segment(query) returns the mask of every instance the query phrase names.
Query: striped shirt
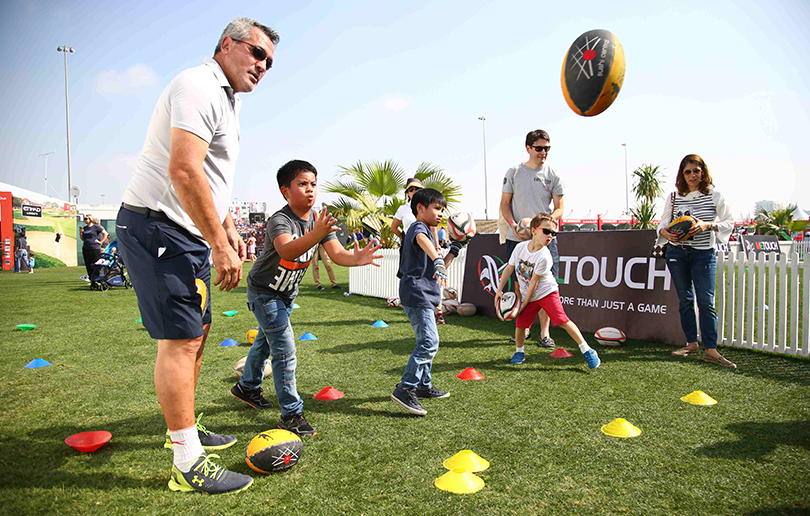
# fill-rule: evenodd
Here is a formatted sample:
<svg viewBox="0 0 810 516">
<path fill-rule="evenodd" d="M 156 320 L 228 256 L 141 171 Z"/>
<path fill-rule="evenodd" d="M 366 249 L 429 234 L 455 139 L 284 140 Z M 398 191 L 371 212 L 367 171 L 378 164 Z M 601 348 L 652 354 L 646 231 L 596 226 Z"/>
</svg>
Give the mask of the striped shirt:
<svg viewBox="0 0 810 516">
<path fill-rule="evenodd" d="M 703 194 L 698 191 L 690 192 L 686 195 L 682 196 L 676 192 L 674 199 L 674 210 L 672 204 L 672 196 L 667 196 L 658 230 L 667 229 L 672 221 L 682 216 L 689 215 L 703 222 L 717 222 L 715 231 L 704 231 L 687 240 L 673 245 L 705 250 L 716 248 L 716 242 L 727 243 L 733 228 L 733 217 L 730 208 L 722 195 L 716 188 L 710 187 L 709 194 Z"/>
</svg>

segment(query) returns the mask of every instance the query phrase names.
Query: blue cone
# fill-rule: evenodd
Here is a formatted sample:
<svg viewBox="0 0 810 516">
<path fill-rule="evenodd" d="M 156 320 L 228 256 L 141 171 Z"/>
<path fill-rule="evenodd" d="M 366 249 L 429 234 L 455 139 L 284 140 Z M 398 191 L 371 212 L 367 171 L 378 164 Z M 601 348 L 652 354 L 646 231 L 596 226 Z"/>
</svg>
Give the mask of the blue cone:
<svg viewBox="0 0 810 516">
<path fill-rule="evenodd" d="M 52 365 L 51 363 L 45 360 L 40 358 L 36 358 L 27 364 L 24 368 L 38 368 Z"/>
<path fill-rule="evenodd" d="M 226 338 L 220 345 L 220 347 L 226 347 L 239 346 L 239 343 L 235 340 L 231 338 Z"/>
<path fill-rule="evenodd" d="M 298 309 L 302 308 L 298 304 L 294 303 L 292 307 L 294 309 Z"/>
<path fill-rule="evenodd" d="M 381 320 L 379 320 L 372 324 L 373 327 L 378 328 L 385 328 L 389 326 L 388 324 Z"/>
<path fill-rule="evenodd" d="M 317 337 L 311 333 L 309 332 L 307 332 L 303 334 L 298 340 L 317 340 Z"/>
</svg>

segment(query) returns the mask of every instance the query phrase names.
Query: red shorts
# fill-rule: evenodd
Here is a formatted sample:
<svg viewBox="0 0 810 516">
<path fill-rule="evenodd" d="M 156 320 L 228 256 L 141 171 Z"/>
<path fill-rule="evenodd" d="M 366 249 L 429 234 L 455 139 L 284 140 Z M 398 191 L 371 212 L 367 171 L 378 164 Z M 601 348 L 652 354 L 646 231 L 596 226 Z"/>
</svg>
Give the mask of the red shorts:
<svg viewBox="0 0 810 516">
<path fill-rule="evenodd" d="M 520 314 L 516 317 L 516 327 L 524 329 L 530 328 L 535 318 L 541 309 L 545 310 L 554 326 L 559 326 L 566 323 L 570 320 L 564 311 L 558 290 L 536 301 L 530 302 Z"/>
</svg>

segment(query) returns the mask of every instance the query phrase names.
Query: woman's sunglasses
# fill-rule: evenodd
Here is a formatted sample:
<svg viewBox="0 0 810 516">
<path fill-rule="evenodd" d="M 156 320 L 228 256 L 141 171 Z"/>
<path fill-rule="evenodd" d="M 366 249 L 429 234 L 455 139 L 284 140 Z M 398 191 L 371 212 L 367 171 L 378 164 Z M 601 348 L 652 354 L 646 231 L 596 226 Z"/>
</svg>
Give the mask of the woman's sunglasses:
<svg viewBox="0 0 810 516">
<path fill-rule="evenodd" d="M 266 64 L 266 69 L 268 70 L 272 67 L 273 59 L 268 57 L 265 50 L 257 46 L 251 44 L 245 41 L 240 40 L 232 38 L 234 42 L 243 43 L 249 46 L 253 57 L 260 61 L 265 60 Z"/>
</svg>

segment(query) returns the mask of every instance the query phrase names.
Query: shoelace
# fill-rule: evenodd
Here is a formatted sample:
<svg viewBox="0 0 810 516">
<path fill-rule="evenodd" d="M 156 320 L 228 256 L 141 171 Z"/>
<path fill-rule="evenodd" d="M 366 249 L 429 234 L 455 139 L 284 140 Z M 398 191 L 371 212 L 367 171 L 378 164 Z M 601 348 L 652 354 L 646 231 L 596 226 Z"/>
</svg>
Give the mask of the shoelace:
<svg viewBox="0 0 810 516">
<path fill-rule="evenodd" d="M 211 455 L 206 455 L 204 461 L 193 468 L 194 471 L 199 472 L 204 476 L 217 480 L 221 477 L 225 470 L 220 466 L 214 463 L 212 459 L 216 458 L 219 459 L 219 455 L 215 454 L 209 454 Z"/>
<path fill-rule="evenodd" d="M 200 413 L 196 421 L 196 426 L 197 430 L 207 435 L 211 435 L 211 432 L 207 430 L 205 426 L 200 423 L 203 413 Z"/>
</svg>

